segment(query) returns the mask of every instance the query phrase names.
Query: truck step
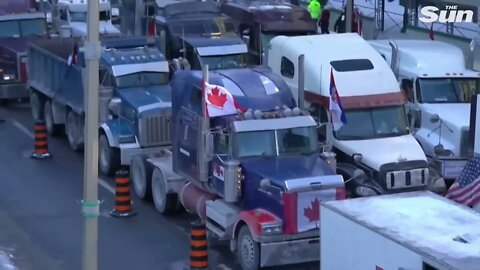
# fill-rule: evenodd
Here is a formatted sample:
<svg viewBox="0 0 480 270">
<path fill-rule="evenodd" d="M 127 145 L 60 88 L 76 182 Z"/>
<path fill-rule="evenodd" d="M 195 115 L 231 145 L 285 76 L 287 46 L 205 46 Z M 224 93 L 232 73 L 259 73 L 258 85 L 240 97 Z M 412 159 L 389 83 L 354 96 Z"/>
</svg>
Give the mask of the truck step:
<svg viewBox="0 0 480 270">
<path fill-rule="evenodd" d="M 206 216 L 219 226 L 223 227 L 223 230 L 226 231 L 232 226 L 233 226 L 237 218 L 240 209 L 232 204 L 226 202 L 220 199 L 215 201 L 208 200 L 206 203 Z"/>
<path fill-rule="evenodd" d="M 221 240 L 227 239 L 227 233 L 209 220 L 208 220 L 206 224 L 207 229 L 211 231 Z"/>
</svg>

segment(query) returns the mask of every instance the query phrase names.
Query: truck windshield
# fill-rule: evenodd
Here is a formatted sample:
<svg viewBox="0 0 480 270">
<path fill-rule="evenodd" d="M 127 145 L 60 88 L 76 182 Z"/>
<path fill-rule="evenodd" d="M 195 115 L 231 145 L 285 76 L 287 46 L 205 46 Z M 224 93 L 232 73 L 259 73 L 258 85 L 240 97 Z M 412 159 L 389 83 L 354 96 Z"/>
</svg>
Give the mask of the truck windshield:
<svg viewBox="0 0 480 270">
<path fill-rule="evenodd" d="M 236 133 L 234 140 L 234 153 L 237 158 L 253 157 L 258 156 L 275 156 L 293 154 L 312 154 L 318 150 L 318 146 L 315 127 L 300 127 L 296 128 L 273 130 L 242 132 Z"/>
<path fill-rule="evenodd" d="M 70 11 L 70 21 L 73 22 L 87 22 L 87 12 L 76 12 Z M 99 20 L 102 21 L 109 21 L 111 18 L 110 13 L 111 12 L 107 10 L 105 11 L 100 11 L 99 14 Z"/>
<path fill-rule="evenodd" d="M 199 20 L 185 21 L 177 22 L 169 24 L 169 27 L 172 33 L 176 35 L 203 35 L 207 34 L 218 35 L 231 34 L 236 37 L 236 29 L 234 24 L 222 18 L 215 18 L 217 19 Z"/>
<path fill-rule="evenodd" d="M 141 87 L 159 85 L 163 85 L 168 84 L 169 80 L 169 73 L 163 72 L 139 72 L 115 77 L 115 86 L 118 88 L 126 88 Z"/>
<path fill-rule="evenodd" d="M 339 140 L 361 140 L 405 135 L 409 134 L 408 123 L 404 106 L 393 106 L 389 107 L 360 109 L 345 110 L 347 120 L 347 124 L 343 125 L 339 130 L 335 132 L 335 137 Z"/>
<path fill-rule="evenodd" d="M 46 35 L 46 25 L 44 19 L 29 19 L 27 20 L 18 20 L 0 21 L 0 37 L 10 37 L 15 38 L 29 36 L 42 36 Z"/>
<path fill-rule="evenodd" d="M 242 68 L 247 66 L 248 56 L 248 54 L 236 54 L 232 55 L 212 56 L 201 56 L 200 58 L 200 62 L 202 66 L 208 65 L 210 70 L 211 69 L 213 70 L 218 69 Z"/>
<path fill-rule="evenodd" d="M 480 85 L 480 79 L 476 78 L 439 78 L 437 79 L 419 79 L 417 85 L 417 100 L 421 103 L 470 103 L 472 95 L 479 93 Z"/>
</svg>

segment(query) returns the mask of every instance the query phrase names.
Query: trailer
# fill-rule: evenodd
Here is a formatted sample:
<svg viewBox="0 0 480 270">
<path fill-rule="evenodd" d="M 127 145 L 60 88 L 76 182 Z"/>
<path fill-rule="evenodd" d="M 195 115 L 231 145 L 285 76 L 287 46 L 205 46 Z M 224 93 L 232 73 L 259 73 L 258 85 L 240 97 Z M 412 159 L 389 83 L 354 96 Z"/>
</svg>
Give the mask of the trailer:
<svg viewBox="0 0 480 270">
<path fill-rule="evenodd" d="M 480 215 L 471 209 L 428 191 L 422 191 L 329 202 L 322 203 L 320 209 L 321 220 L 320 229 L 321 269 L 331 270 L 360 269 L 395 270 L 399 269 L 408 270 L 480 270 Z"/>
</svg>

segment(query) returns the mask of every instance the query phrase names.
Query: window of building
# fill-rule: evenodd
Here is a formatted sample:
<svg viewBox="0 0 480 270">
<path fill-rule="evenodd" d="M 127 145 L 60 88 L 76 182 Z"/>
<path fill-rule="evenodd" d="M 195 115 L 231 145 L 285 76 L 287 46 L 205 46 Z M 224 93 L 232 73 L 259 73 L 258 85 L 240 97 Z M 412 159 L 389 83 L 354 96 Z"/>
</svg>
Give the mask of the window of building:
<svg viewBox="0 0 480 270">
<path fill-rule="evenodd" d="M 282 76 L 289 78 L 293 78 L 294 76 L 294 65 L 292 61 L 285 57 L 282 57 L 281 62 L 281 72 Z"/>
</svg>

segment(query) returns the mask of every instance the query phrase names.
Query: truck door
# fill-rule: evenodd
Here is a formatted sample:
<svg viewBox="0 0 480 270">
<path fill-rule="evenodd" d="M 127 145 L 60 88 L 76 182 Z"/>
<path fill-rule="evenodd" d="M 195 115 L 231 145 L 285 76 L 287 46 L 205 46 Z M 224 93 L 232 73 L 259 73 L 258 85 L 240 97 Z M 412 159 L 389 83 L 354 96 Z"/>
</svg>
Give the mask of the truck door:
<svg viewBox="0 0 480 270">
<path fill-rule="evenodd" d="M 415 98 L 414 91 L 413 80 L 407 79 L 402 79 L 401 84 L 401 89 L 405 95 L 408 101 L 406 105 L 407 118 L 409 122 L 410 129 L 413 130 L 416 128 L 418 128 L 420 123 L 420 119 L 416 119 L 415 114 Z"/>
<path fill-rule="evenodd" d="M 194 179 L 198 179 L 197 154 L 198 156 L 197 146 L 199 138 L 199 119 L 202 115 L 202 90 L 192 84 L 190 90 L 183 100 L 181 107 L 178 113 L 178 123 L 175 129 L 178 142 L 178 149 L 174 149 L 178 158 L 175 162 L 178 170 L 188 178 Z"/>
</svg>

